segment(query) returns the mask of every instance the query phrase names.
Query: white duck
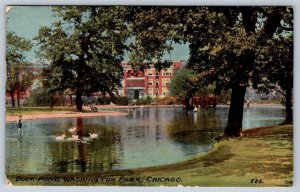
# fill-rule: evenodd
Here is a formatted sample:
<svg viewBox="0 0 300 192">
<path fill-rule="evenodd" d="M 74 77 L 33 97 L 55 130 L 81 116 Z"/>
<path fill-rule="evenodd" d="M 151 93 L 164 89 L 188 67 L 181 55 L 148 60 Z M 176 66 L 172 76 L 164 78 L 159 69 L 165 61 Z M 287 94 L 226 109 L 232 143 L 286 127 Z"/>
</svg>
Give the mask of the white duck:
<svg viewBox="0 0 300 192">
<path fill-rule="evenodd" d="M 98 134 L 96 133 L 89 133 L 91 139 L 94 139 L 98 137 Z"/>
<path fill-rule="evenodd" d="M 79 137 L 79 135 L 72 135 L 72 140 L 80 140 Z"/>
<path fill-rule="evenodd" d="M 60 136 L 56 136 L 55 139 L 58 140 L 64 140 L 66 137 L 66 135 L 64 134 Z"/>
<path fill-rule="evenodd" d="M 76 127 L 72 127 L 74 128 L 70 128 L 69 131 L 70 133 L 74 133 L 76 131 Z"/>
</svg>

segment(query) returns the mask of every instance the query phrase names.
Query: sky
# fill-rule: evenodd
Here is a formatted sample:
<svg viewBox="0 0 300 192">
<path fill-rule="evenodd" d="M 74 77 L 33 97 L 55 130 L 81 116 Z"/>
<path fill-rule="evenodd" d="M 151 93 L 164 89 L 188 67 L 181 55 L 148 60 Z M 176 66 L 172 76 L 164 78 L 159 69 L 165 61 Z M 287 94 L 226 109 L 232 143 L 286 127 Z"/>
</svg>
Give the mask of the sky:
<svg viewBox="0 0 300 192">
<path fill-rule="evenodd" d="M 33 39 L 38 33 L 39 27 L 46 26 L 50 27 L 55 18 L 52 15 L 52 11 L 51 6 L 13 6 L 7 14 L 6 17 L 6 30 L 12 32 L 19 36 L 29 40 L 33 40 Z M 178 44 L 173 43 L 174 50 L 171 51 L 170 54 L 166 53 L 163 58 L 167 60 L 188 60 L 189 54 L 188 45 L 184 45 Z M 35 55 L 35 51 L 38 49 L 34 46 L 32 51 L 25 53 L 25 57 L 28 62 L 34 62 L 38 60 Z M 123 57 L 126 62 L 128 59 L 128 53 Z"/>
</svg>

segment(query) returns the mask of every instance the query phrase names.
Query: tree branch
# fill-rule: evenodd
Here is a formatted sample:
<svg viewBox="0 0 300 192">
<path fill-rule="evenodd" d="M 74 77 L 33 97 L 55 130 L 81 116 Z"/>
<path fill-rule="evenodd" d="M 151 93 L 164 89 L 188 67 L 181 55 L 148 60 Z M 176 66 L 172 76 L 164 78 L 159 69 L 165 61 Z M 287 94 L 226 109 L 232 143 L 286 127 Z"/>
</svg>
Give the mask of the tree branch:
<svg viewBox="0 0 300 192">
<path fill-rule="evenodd" d="M 289 28 L 290 27 L 286 27 L 281 24 L 280 23 L 279 27 L 284 30 L 289 31 L 293 31 L 293 27 Z"/>
</svg>

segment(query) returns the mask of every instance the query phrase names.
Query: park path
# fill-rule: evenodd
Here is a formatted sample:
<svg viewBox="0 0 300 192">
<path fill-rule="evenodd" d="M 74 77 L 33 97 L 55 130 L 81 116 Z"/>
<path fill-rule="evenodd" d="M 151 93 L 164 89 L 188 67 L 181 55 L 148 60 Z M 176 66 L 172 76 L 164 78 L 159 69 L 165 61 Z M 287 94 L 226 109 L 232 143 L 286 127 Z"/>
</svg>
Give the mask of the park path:
<svg viewBox="0 0 300 192">
<path fill-rule="evenodd" d="M 88 117 L 107 116 L 116 116 L 127 115 L 128 113 L 116 111 L 100 111 L 98 112 L 54 112 L 50 113 L 32 114 L 26 114 L 22 115 L 23 120 L 45 119 L 54 118 L 62 118 L 81 117 Z M 17 121 L 18 117 L 19 116 L 6 116 L 6 122 L 10 122 Z"/>
</svg>

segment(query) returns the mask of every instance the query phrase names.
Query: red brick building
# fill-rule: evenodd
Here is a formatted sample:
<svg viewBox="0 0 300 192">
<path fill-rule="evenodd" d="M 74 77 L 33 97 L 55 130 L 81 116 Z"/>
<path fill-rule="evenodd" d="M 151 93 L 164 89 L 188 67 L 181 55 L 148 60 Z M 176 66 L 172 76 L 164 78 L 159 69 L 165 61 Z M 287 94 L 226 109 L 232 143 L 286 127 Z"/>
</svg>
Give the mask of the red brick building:
<svg viewBox="0 0 300 192">
<path fill-rule="evenodd" d="M 162 71 L 157 71 L 153 66 L 148 69 L 146 69 L 137 73 L 132 69 L 130 64 L 125 62 L 121 63 L 124 70 L 123 89 L 124 93 L 122 94 L 128 97 L 128 98 L 135 99 L 148 96 L 153 97 L 163 97 L 169 95 L 169 85 L 174 73 L 184 65 L 184 61 L 174 61 L 169 68 L 161 70 Z"/>
</svg>

